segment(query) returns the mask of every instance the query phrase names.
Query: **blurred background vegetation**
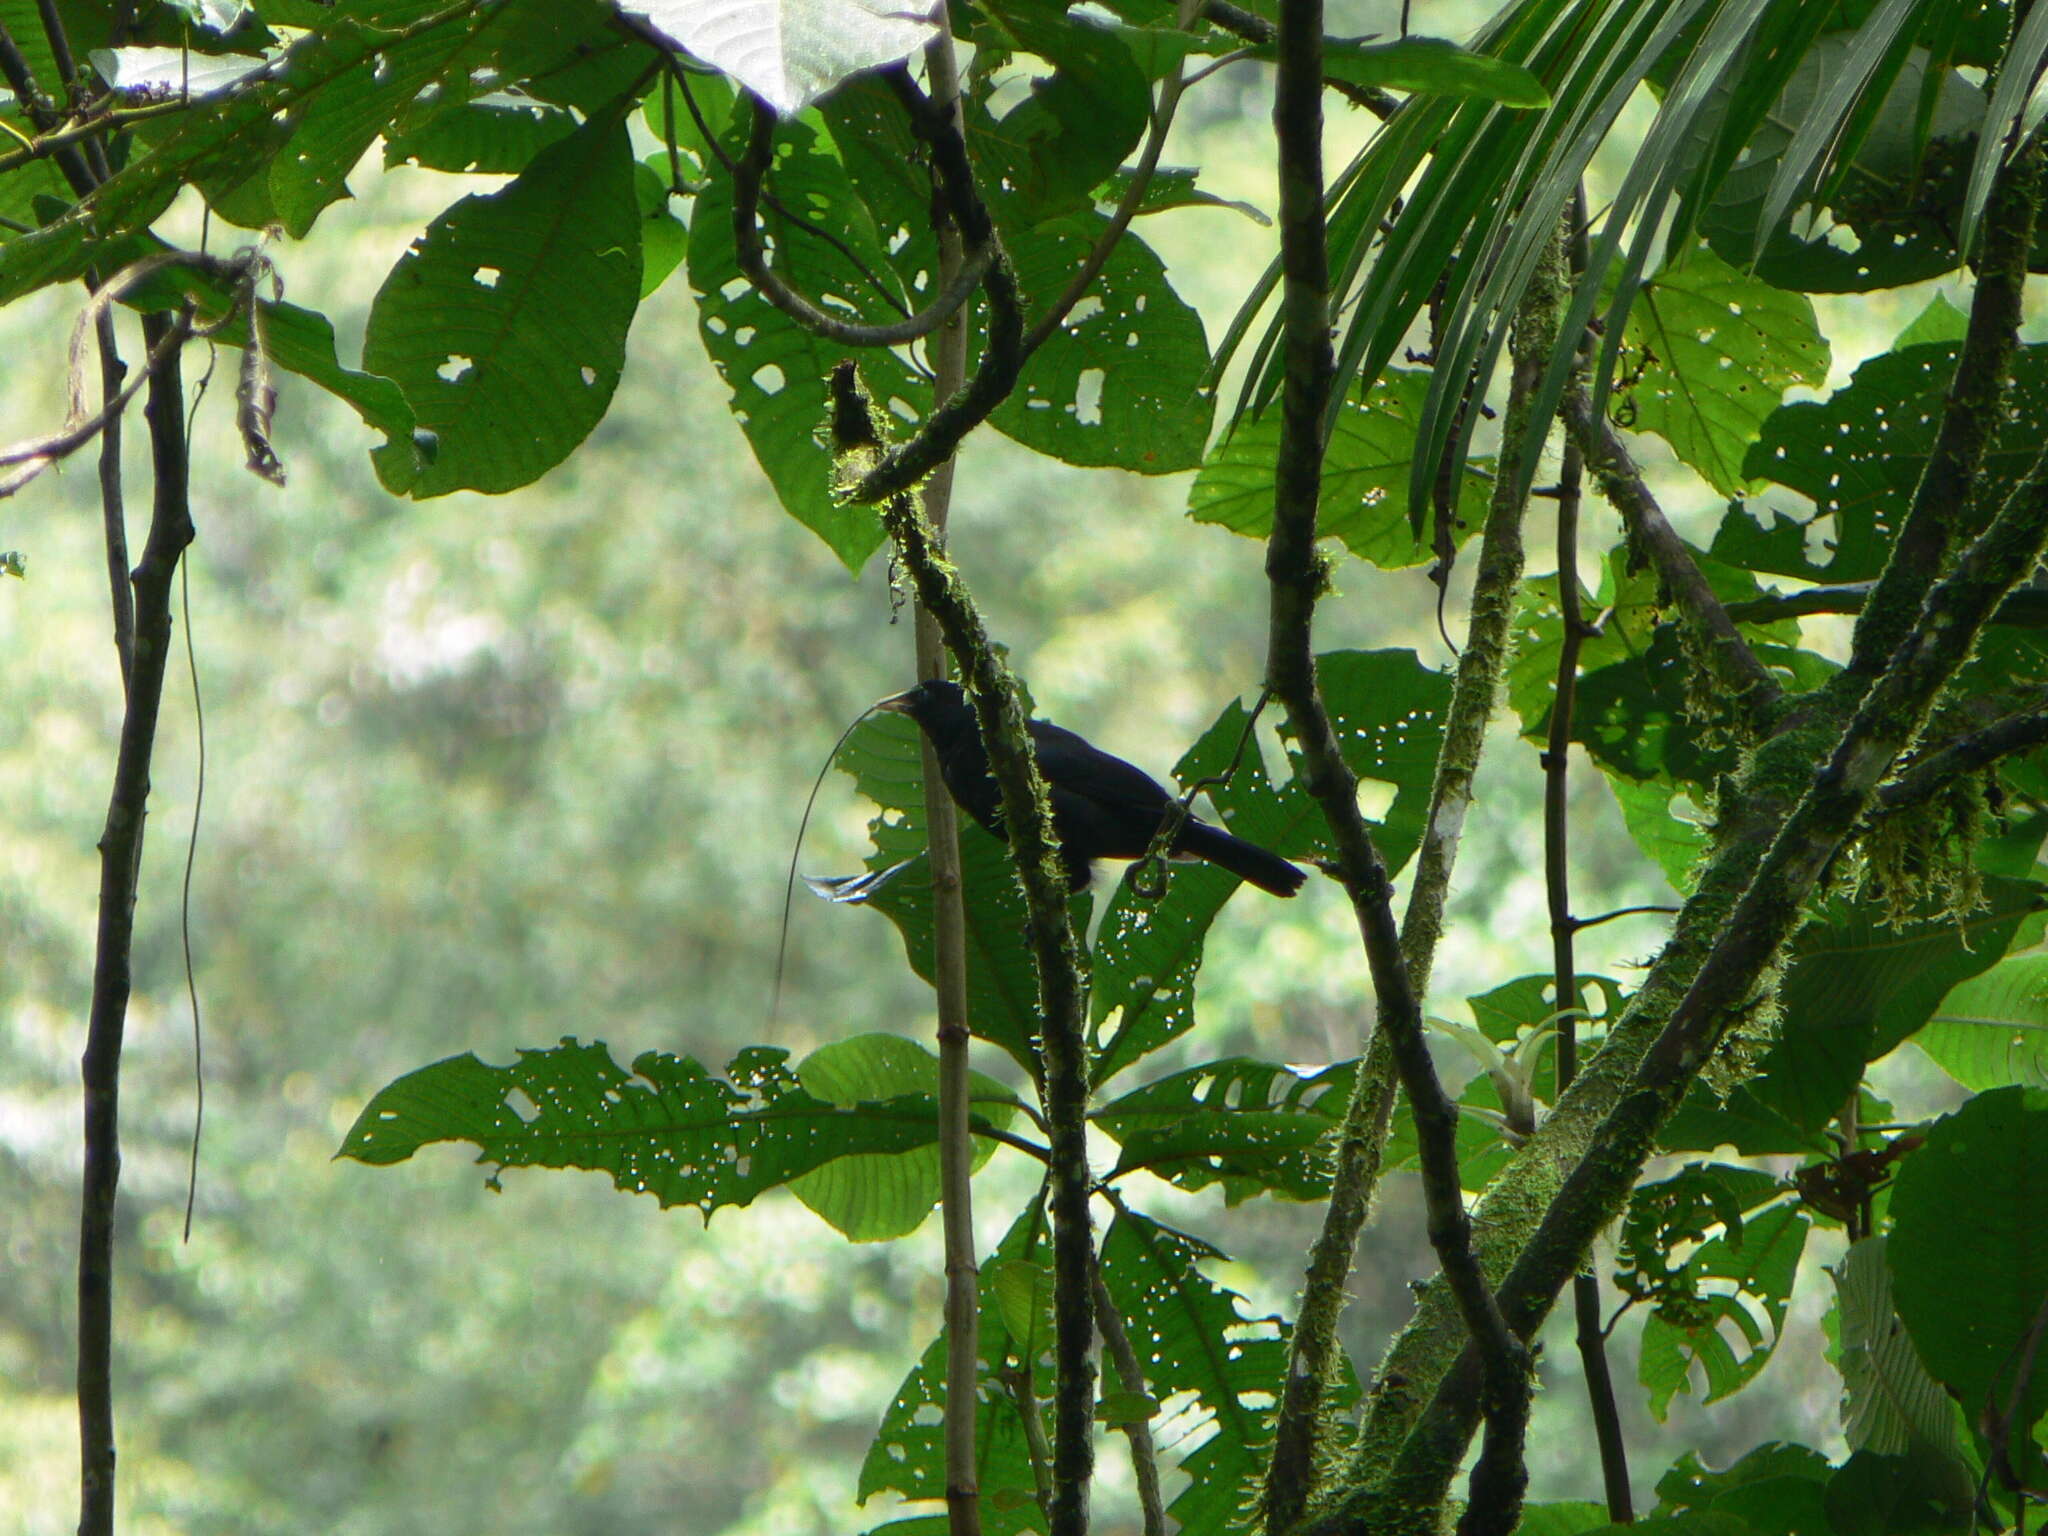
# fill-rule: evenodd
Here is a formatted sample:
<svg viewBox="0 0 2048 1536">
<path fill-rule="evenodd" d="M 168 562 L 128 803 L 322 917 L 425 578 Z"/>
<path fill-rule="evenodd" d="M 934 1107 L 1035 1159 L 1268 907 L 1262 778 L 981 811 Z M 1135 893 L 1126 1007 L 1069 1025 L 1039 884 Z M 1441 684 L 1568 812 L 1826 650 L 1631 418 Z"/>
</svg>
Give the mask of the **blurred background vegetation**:
<svg viewBox="0 0 2048 1536">
<path fill-rule="evenodd" d="M 198 763 L 192 690 L 181 669 L 166 705 L 152 805 L 125 1073 L 118 1399 L 124 1508 L 134 1533 L 828 1533 L 880 1522 L 851 1504 L 855 1468 L 878 1416 L 938 1317 L 936 1221 L 901 1244 L 852 1248 L 785 1195 L 702 1223 L 616 1194 L 602 1177 L 512 1175 L 498 1194 L 453 1150 L 383 1171 L 329 1158 L 369 1093 L 409 1068 L 468 1049 L 494 1061 L 569 1036 L 694 1055 L 714 1066 L 764 1034 L 786 865 L 807 786 L 845 722 L 908 678 L 910 643 L 879 558 L 857 581 L 777 507 L 729 416 L 679 276 L 643 306 L 612 414 L 568 465 L 516 496 L 399 503 L 378 490 L 353 416 L 287 379 L 278 438 L 292 480 L 276 493 L 241 473 L 220 385 L 199 422 L 190 618 L 206 715 L 206 796 L 191 887 L 190 936 L 205 1027 L 207 1113 L 191 1241 L 180 1240 L 194 1091 L 178 900 Z M 27 556 L 27 580 L 0 584 L 0 808 L 0 1189 L 0 1512 L 27 1536 L 70 1530 L 77 1462 L 71 1386 L 78 1096 L 101 826 L 120 711 L 92 471 L 83 459 L 7 508 L 0 543 Z M 955 551 L 1047 713 L 1159 772 L 1261 669 L 1265 630 L 1261 547 L 1183 518 L 1187 481 L 1067 470 L 981 432 L 968 445 L 955 511 Z M 1299 902 L 1235 901 L 1210 941 L 1199 1052 L 1319 1062 L 1354 1052 L 1371 999 L 1343 903 L 1319 883 Z M 1483 778 L 1431 1011 L 1463 1018 L 1462 997 L 1546 966 L 1535 749 L 1502 733 Z M 799 1052 L 858 1030 L 930 1033 L 930 1003 L 880 916 L 798 899 L 777 1043 Z M 275 252 L 295 298 L 330 311 L 352 356 L 374 285 L 449 190 L 445 176 L 366 169 L 308 243 Z M 1641 1483 L 1686 1447 L 1705 1453 L 1832 1420 L 1818 1315 L 1801 1316 L 1756 1391 L 1721 1409 L 1681 1399 L 1661 1429 L 1625 1394 Z M 1238 68 L 1192 95 L 1168 160 L 1203 163 L 1205 187 L 1271 209 L 1260 72 Z M 1143 229 L 1215 332 L 1271 252 L 1272 232 L 1229 210 L 1148 218 Z M 1271 1309 L 1288 1306 L 1314 1210 L 1162 1195 L 1159 1202 L 1236 1256 L 1230 1279 Z M 1428 1266 L 1410 1184 L 1397 1178 L 1361 1255 L 1345 1336 L 1369 1363 Z M 1405 645 L 1444 665 L 1429 583 L 1348 564 L 1322 617 L 1323 645 Z M 59 420 L 68 292 L 0 314 L 0 417 L 16 437 Z M 1579 910 L 1661 899 L 1665 887 L 1628 842 L 1597 775 L 1580 774 Z M 1568 1337 L 1549 1342 L 1533 1494 L 1585 1497 L 1598 1487 Z M 1926 302 L 1912 290 L 1822 306 L 1841 378 Z M 833 779 L 800 861 L 812 873 L 856 868 L 867 810 Z M 1657 938 L 1644 920 L 1589 931 L 1582 965 L 1623 973 Z M 1019 1194 L 1034 1176 L 1002 1155 L 983 1176 Z M 1370 6 L 1333 30 L 1391 31 L 1392 6 Z M 1460 36 L 1478 10 L 1451 5 L 1428 28 Z M 1695 485 L 1669 499 L 1712 515 Z"/>
</svg>

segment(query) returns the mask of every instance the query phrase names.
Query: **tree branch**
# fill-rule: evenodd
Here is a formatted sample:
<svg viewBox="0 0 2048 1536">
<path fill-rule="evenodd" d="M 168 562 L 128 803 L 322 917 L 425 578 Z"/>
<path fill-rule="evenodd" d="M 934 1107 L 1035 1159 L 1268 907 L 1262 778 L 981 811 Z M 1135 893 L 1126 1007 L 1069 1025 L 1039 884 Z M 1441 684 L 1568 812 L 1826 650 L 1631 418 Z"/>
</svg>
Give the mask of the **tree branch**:
<svg viewBox="0 0 2048 1536">
<path fill-rule="evenodd" d="M 1911 766 L 1877 792 L 1875 808 L 1878 814 L 1889 814 L 1928 801 L 1955 783 L 1958 777 L 1977 772 L 2004 758 L 2048 743 L 2048 691 L 2037 694 L 2028 705 L 1984 728 L 1923 750 Z"/>
<path fill-rule="evenodd" d="M 1142 1536 L 1166 1536 L 1166 1519 L 1158 1472 L 1157 1455 L 1148 1420 L 1129 1419 L 1120 1426 L 1128 1440 L 1142 1520 Z M 1149 1390 L 1140 1361 L 1101 1274 L 1099 1261 L 1096 1267 L 1094 1294 L 1098 1325 L 1122 1392 L 1145 1396 Z"/>
<path fill-rule="evenodd" d="M 1779 683 L 1757 658 L 1659 506 L 1618 433 L 1604 417 L 1597 415 L 1583 386 L 1568 390 L 1563 409 L 1570 432 L 1606 499 L 1623 516 L 1633 540 L 1647 556 L 1685 619 L 1702 639 L 1706 665 L 1716 684 L 1730 696 L 1756 735 L 1769 729 L 1771 712 L 1784 693 Z"/>
<path fill-rule="evenodd" d="M 1001 793 L 1003 825 L 1027 904 L 1027 934 L 1039 983 L 1044 1100 L 1050 1138 L 1055 1295 L 1054 1500 L 1049 1519 L 1052 1536 L 1085 1536 L 1093 1469 L 1094 1337 L 1093 1273 L 1086 1132 L 1088 1065 L 1080 949 L 1070 922 L 1064 869 L 1016 680 L 993 645 L 971 596 L 912 497 L 898 492 L 883 502 L 882 517 L 924 606 L 935 617 L 976 710 L 990 769 Z M 833 434 L 843 473 L 871 480 L 882 447 L 875 412 L 850 363 L 833 372 Z"/>
<path fill-rule="evenodd" d="M 1514 1417 L 1513 1399 L 1526 1392 L 1526 1350 L 1509 1334 L 1473 1255 L 1456 1160 L 1456 1111 L 1435 1076 L 1390 904 L 1390 879 L 1357 805 L 1355 776 L 1342 756 L 1316 677 L 1312 638 L 1315 604 L 1328 579 L 1316 547 L 1326 411 L 1336 372 L 1330 335 L 1321 115 L 1322 6 L 1319 0 L 1282 0 L 1278 35 L 1279 63 L 1274 122 L 1278 148 L 1283 282 L 1282 319 L 1286 364 L 1273 522 L 1266 563 L 1270 592 L 1268 686 L 1285 707 L 1305 761 L 1307 787 L 1323 811 L 1336 847 L 1336 869 L 1355 912 L 1378 1000 L 1379 1022 L 1415 1117 L 1432 1244 L 1472 1336 L 1484 1342 L 1488 1363 L 1488 1405 L 1506 1421 Z M 1288 1475 L 1268 1476 L 1273 1524 L 1283 1529 L 1308 1492 Z M 1298 1390 L 1291 1372 L 1287 1393 Z"/>
<path fill-rule="evenodd" d="M 1270 46 L 1277 38 L 1277 28 L 1263 16 L 1225 0 L 1206 0 L 1200 11 L 1204 19 L 1256 46 Z M 1390 118 L 1400 105 L 1400 99 L 1382 89 L 1325 77 L 1325 85 L 1382 120 Z"/>
<path fill-rule="evenodd" d="M 930 147 L 942 197 L 968 246 L 985 246 L 992 254 L 983 282 L 989 313 L 983 354 L 970 381 L 944 401 L 909 440 L 882 453 L 840 493 L 849 501 L 861 504 L 884 502 L 912 486 L 951 456 L 962 439 L 1005 399 L 1014 388 L 1026 357 L 1022 347 L 1022 302 L 1013 271 L 975 183 L 964 139 L 949 112 L 937 112 L 902 69 L 884 75 L 909 109 L 913 127 Z"/>
<path fill-rule="evenodd" d="M 1775 836 L 1689 985 L 1500 1287 L 1504 1313 L 1517 1335 L 1531 1338 L 1601 1229 L 1619 1212 L 1663 1125 L 1796 928 L 1821 876 L 1870 807 L 1900 752 L 1915 738 L 1943 687 L 1967 658 L 1982 627 L 2010 588 L 2031 574 L 2048 542 L 2048 453 L 2042 455 L 1993 521 L 1927 596 L 1919 619 L 1815 770 L 1808 769 L 1801 799 Z M 1478 1417 L 1472 1403 L 1482 1385 L 1484 1364 L 1478 1350 L 1467 1345 L 1412 1431 L 1383 1494 L 1397 1508 L 1428 1500 L 1448 1483 Z M 1809 733 L 1793 730 L 1760 750 L 1758 772 L 1774 776 L 1811 761 Z"/>
<path fill-rule="evenodd" d="M 84 1159 L 78 1270 L 79 1333 L 77 1379 L 81 1444 L 81 1536 L 112 1536 L 115 1526 L 115 1445 L 112 1398 L 112 1310 L 114 1219 L 120 1169 L 119 1072 L 127 1004 L 130 996 L 133 929 L 155 735 L 171 641 L 170 591 L 179 560 L 192 539 L 182 381 L 176 348 L 186 332 L 182 318 L 154 314 L 143 321 L 152 361 L 146 372 L 154 480 L 152 522 L 134 578 L 136 609 L 135 653 L 104 832 L 100 841 L 101 879 L 92 997 L 81 1072 L 84 1090 Z"/>
</svg>

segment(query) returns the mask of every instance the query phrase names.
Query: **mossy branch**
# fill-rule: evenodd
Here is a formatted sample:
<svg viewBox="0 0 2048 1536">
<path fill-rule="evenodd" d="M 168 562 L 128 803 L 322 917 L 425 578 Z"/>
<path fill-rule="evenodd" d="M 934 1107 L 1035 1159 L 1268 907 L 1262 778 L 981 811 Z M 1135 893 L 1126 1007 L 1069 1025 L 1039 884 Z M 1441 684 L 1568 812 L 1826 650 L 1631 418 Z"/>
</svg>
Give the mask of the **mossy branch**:
<svg viewBox="0 0 2048 1536">
<path fill-rule="evenodd" d="M 946 557 L 914 496 L 899 491 L 882 502 L 882 518 L 924 607 L 936 620 L 975 709 L 991 772 L 1000 790 L 1005 834 L 1027 904 L 1027 936 L 1040 986 L 1042 1090 L 1050 1138 L 1055 1298 L 1055 1357 L 1052 1536 L 1085 1536 L 1093 1461 L 1094 1358 L 1093 1247 L 1090 1229 L 1086 1125 L 1088 1071 L 1081 952 L 1068 915 L 1067 880 L 1017 681 L 1001 658 L 959 573 Z M 862 484 L 882 450 L 879 416 L 850 362 L 832 374 L 832 434 L 841 474 Z"/>
<path fill-rule="evenodd" d="M 1804 751 L 1805 733 L 1787 731 L 1764 750 L 1807 763 L 1799 802 L 1778 829 L 1699 967 L 1499 1288 L 1503 1313 L 1518 1336 L 1533 1338 L 1562 1287 L 1577 1273 L 1597 1233 L 1619 1212 L 1654 1146 L 1657 1134 L 1773 966 L 1831 863 L 1873 804 L 1901 752 L 1917 737 L 1942 689 L 1968 657 L 1984 624 L 2013 585 L 2032 574 L 2048 541 L 2048 454 L 2044 453 L 1990 525 L 1927 596 L 1918 621 L 1848 723 L 1818 756 Z M 1478 1418 L 1471 1400 L 1483 1378 L 1484 1361 L 1469 1345 L 1438 1385 L 1377 1497 L 1398 1509 L 1426 1503 L 1449 1484 Z"/>
</svg>

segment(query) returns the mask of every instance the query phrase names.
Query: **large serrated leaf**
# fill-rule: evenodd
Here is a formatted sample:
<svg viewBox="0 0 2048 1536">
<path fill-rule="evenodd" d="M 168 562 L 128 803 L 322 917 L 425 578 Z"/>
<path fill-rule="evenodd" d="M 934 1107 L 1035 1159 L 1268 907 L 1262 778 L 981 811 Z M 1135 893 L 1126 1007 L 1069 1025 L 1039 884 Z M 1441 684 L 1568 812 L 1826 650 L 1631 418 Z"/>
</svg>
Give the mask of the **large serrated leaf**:
<svg viewBox="0 0 2048 1536">
<path fill-rule="evenodd" d="M 1852 1449 L 1901 1455 L 1917 1443 L 1954 1455 L 1960 1450 L 1954 1406 L 1921 1362 L 1895 1309 L 1883 1235 L 1853 1242 L 1833 1272 L 1840 1323 L 1840 1361 L 1843 1380 L 1843 1433 Z"/>
<path fill-rule="evenodd" d="M 2016 1394 L 2016 1366 L 2029 1339 L 2037 1337 L 2048 1286 L 2048 1186 L 2040 1174 L 2048 1164 L 2048 1093 L 2018 1087 L 1992 1090 L 1939 1121 L 1901 1166 L 1890 1204 L 1893 1229 L 1886 1250 L 1897 1308 L 1926 1367 L 1974 1416 L 1992 1409 L 2002 1414 L 2017 1395 L 2007 1448 L 2022 1468 L 2038 1464 L 2039 1451 L 2030 1447 L 2032 1426 L 2048 1411 L 2048 1373 L 2034 1371 L 2023 1393 Z"/>
<path fill-rule="evenodd" d="M 405 488 L 418 499 L 462 489 L 502 492 L 528 484 L 563 460 L 602 419 L 623 368 L 626 336 L 638 301 L 641 269 L 634 161 L 623 121 L 596 119 L 539 155 L 523 174 L 498 193 L 465 198 L 436 219 L 390 273 L 373 304 L 365 338 L 365 367 L 397 381 L 413 404 L 420 426 L 438 438 L 436 455 Z"/>
<path fill-rule="evenodd" d="M 1029 1445 L 1015 1395 L 1005 1387 L 999 1373 L 1014 1362 L 1032 1373 L 1039 1394 L 1050 1386 L 1043 1370 L 1050 1341 L 1038 1335 L 1036 1307 L 1005 1306 L 1000 1291 L 1050 1256 L 1040 1205 L 1034 1201 L 982 1263 L 978 1291 L 979 1328 L 976 1397 L 975 1468 L 981 1499 L 982 1530 L 990 1536 L 1009 1536 L 1041 1528 Z M 879 1493 L 918 1502 L 944 1500 L 947 1489 L 943 1407 L 946 1398 L 947 1338 L 942 1332 L 926 1349 L 885 1412 L 861 1466 L 856 1496 L 862 1504 Z M 880 1526 L 903 1536 L 930 1531 L 925 1516 Z M 1012 1317 L 1032 1330 L 1028 1338 L 1011 1332 Z"/>
<path fill-rule="evenodd" d="M 1913 1039 L 1950 1077 L 1975 1092 L 2008 1085 L 2048 1088 L 2048 954 L 2011 955 L 1993 967 L 1953 988 Z"/>
<path fill-rule="evenodd" d="M 338 1154 L 373 1164 L 399 1163 L 435 1141 L 467 1141 L 479 1149 L 479 1161 L 507 1167 L 576 1168 L 608 1172 L 619 1190 L 654 1195 L 663 1206 L 694 1205 L 707 1216 L 722 1206 L 742 1205 L 832 1159 L 858 1153 L 899 1152 L 932 1142 L 937 1119 L 931 1098 L 919 1094 L 851 1110 L 805 1093 L 780 1050 L 754 1046 L 735 1056 L 722 1080 L 690 1058 L 649 1051 L 636 1058 L 631 1073 L 618 1068 L 604 1044 L 566 1040 L 555 1048 L 521 1051 L 516 1063 L 498 1068 L 465 1053 L 408 1073 L 376 1093 L 345 1137 Z"/>
</svg>

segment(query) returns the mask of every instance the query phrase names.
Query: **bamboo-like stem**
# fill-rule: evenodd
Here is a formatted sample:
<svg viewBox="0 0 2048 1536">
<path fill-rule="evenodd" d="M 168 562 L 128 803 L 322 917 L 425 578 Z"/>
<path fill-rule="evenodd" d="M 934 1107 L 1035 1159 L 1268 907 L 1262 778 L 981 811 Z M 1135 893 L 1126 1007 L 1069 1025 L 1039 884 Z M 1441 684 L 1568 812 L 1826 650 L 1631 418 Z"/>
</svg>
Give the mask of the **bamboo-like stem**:
<svg viewBox="0 0 2048 1536">
<path fill-rule="evenodd" d="M 978 1536 L 980 1525 L 976 1439 L 979 1363 L 979 1274 L 972 1221 L 970 1035 L 967 1002 L 966 931 L 956 809 L 944 785 L 933 747 L 919 732 L 933 899 L 934 983 L 938 1018 L 940 1179 L 946 1293 L 945 1320 L 947 1347 L 944 1411 L 946 1495 L 950 1536 Z M 956 306 L 932 346 L 935 400 L 944 400 L 960 388 L 966 376 L 967 338 L 964 314 Z M 941 6 L 938 33 L 924 54 L 935 105 L 959 120 L 957 67 L 947 13 Z M 946 674 L 944 644 L 937 620 L 919 603 L 913 625 L 918 678 L 943 678 Z M 928 478 L 922 492 L 924 512 L 937 537 L 944 540 L 957 461 L 949 458 Z M 940 288 L 946 290 L 967 267 L 959 230 L 949 219 L 938 230 Z"/>
</svg>

